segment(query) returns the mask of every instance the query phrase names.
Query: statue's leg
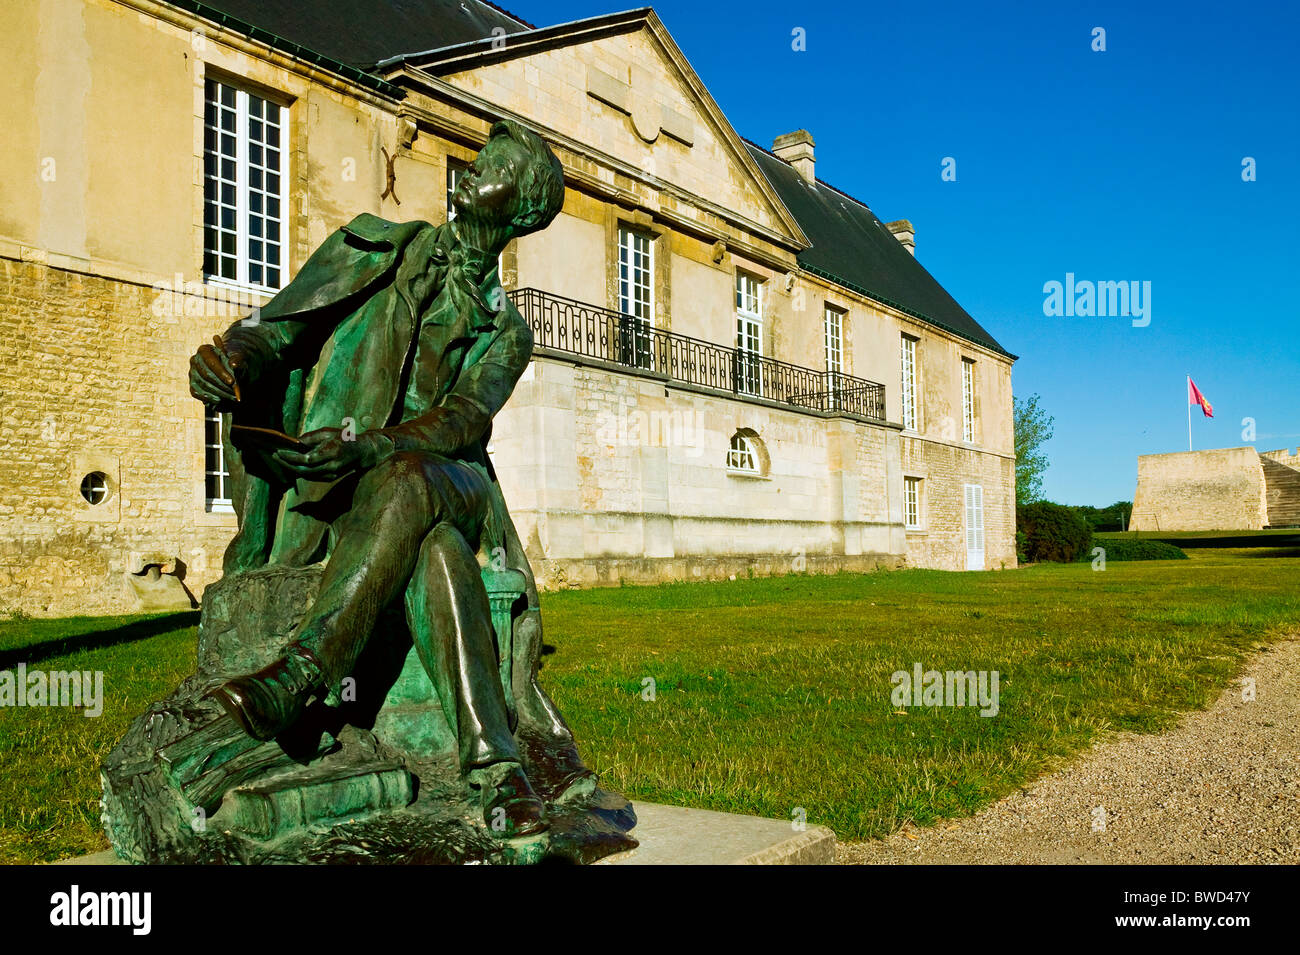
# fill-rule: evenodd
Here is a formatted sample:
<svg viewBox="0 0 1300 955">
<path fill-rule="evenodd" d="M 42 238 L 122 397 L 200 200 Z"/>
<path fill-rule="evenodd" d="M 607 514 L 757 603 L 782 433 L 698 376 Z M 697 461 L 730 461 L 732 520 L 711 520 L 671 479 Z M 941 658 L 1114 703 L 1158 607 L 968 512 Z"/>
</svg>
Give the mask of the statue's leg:
<svg viewBox="0 0 1300 955">
<path fill-rule="evenodd" d="M 508 724 L 506 701 L 497 663 L 497 653 L 488 600 L 477 558 L 459 529 L 445 521 L 437 525 L 421 542 L 418 559 L 405 595 L 406 618 L 417 652 L 438 694 L 445 717 L 457 736 L 459 761 L 471 784 L 479 789 L 484 820 L 495 834 L 515 837 L 543 830 L 547 824 L 544 807 L 523 771 L 521 758 Z"/>
<path fill-rule="evenodd" d="M 460 764 L 466 772 L 495 762 L 520 760 L 517 748 L 508 727 L 506 704 L 497 665 L 497 652 L 487 596 L 481 581 L 480 566 L 462 534 L 445 521 L 433 529 L 420 545 L 417 563 L 405 595 L 406 617 L 419 657 L 438 693 L 446 719 L 457 736 Z"/>
<path fill-rule="evenodd" d="M 226 682 L 213 694 L 252 736 L 264 739 L 273 738 L 297 720 L 312 692 L 336 684 L 351 673 L 383 609 L 403 593 L 414 569 L 423 537 L 444 518 L 454 523 L 482 521 L 483 507 L 482 477 L 466 465 L 433 455 L 406 453 L 395 455 L 363 476 L 356 489 L 353 508 L 335 523 L 336 543 L 325 570 L 318 595 L 301 624 L 296 637 L 285 656 L 255 674 Z"/>
</svg>

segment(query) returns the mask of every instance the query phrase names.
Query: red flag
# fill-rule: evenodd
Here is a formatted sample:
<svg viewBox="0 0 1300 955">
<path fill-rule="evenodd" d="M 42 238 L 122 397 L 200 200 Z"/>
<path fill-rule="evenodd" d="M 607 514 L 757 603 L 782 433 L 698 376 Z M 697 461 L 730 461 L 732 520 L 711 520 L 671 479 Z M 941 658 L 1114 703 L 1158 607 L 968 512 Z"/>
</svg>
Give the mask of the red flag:
<svg viewBox="0 0 1300 955">
<path fill-rule="evenodd" d="M 1188 380 L 1188 402 L 1189 406 L 1194 404 L 1200 406 L 1205 417 L 1213 417 L 1213 411 L 1212 406 L 1189 377 Z"/>
</svg>

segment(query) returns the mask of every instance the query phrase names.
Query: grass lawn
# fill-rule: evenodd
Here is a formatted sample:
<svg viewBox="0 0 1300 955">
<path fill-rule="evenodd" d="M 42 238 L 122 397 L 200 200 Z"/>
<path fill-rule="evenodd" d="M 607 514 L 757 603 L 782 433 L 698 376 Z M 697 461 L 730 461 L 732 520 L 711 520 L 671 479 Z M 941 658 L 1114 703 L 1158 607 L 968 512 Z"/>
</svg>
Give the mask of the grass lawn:
<svg viewBox="0 0 1300 955">
<path fill-rule="evenodd" d="M 557 650 L 544 658 L 543 681 L 571 723 L 584 754 L 608 784 L 638 799 L 787 818 L 798 808 L 848 841 L 884 835 L 909 820 L 923 825 L 970 813 L 1052 768 L 1111 727 L 1155 732 L 1182 711 L 1209 705 L 1253 650 L 1300 625 L 1300 557 L 1261 560 L 1230 549 L 1189 550 L 1190 561 L 1111 562 L 1102 573 L 1085 563 L 976 574 L 913 570 L 862 575 L 776 578 L 544 594 L 547 641 Z M 43 860 L 105 848 L 99 825 L 97 763 L 135 714 L 171 689 L 193 666 L 195 633 L 192 615 L 160 620 L 0 622 L 0 669 L 14 667 L 13 648 L 30 643 L 40 668 L 105 671 L 105 710 L 99 720 L 56 709 L 0 709 L 0 862 Z M 919 664 L 934 670 L 998 670 L 1001 712 L 982 718 L 975 708 L 895 709 L 890 674 Z M 655 680 L 655 700 L 642 699 L 646 677 Z M 144 635 L 130 640 L 123 623 Z"/>
</svg>

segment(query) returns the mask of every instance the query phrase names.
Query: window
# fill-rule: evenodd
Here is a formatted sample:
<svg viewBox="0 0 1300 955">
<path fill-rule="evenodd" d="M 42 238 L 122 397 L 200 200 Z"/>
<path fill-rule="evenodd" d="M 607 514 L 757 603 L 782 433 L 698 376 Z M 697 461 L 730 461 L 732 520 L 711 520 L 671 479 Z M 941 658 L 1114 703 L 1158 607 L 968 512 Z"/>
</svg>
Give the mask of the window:
<svg viewBox="0 0 1300 955">
<path fill-rule="evenodd" d="M 286 109 L 279 104 L 214 79 L 205 80 L 204 167 L 204 276 L 275 291 L 283 285 L 285 264 L 283 234 L 286 183 L 284 153 Z"/>
<path fill-rule="evenodd" d="M 736 309 L 737 321 L 736 390 L 742 394 L 757 395 L 762 394 L 761 368 L 762 316 L 761 283 L 757 277 L 738 271 L 736 275 Z"/>
<path fill-rule="evenodd" d="M 824 306 L 824 343 L 827 374 L 827 390 L 829 394 L 829 410 L 837 410 L 840 387 L 839 377 L 842 372 L 843 341 L 842 337 L 844 312 L 828 304 Z"/>
<path fill-rule="evenodd" d="M 902 424 L 905 429 L 914 431 L 918 430 L 916 374 L 916 347 L 917 339 L 904 334 L 901 339 L 901 384 L 902 406 Z"/>
<path fill-rule="evenodd" d="M 205 494 L 206 504 L 209 511 L 231 511 L 232 507 L 229 471 L 224 458 L 223 435 L 223 427 L 221 415 L 208 407 L 205 417 Z"/>
<path fill-rule="evenodd" d="M 974 384 L 975 364 L 973 360 L 962 358 L 962 398 L 963 420 L 963 442 L 975 442 L 975 393 Z"/>
<path fill-rule="evenodd" d="M 825 352 L 827 371 L 833 375 L 837 375 L 843 372 L 842 361 L 843 348 L 842 333 L 842 322 L 843 312 L 827 304 L 824 311 L 824 328 Z"/>
<path fill-rule="evenodd" d="M 749 436 L 742 432 L 738 432 L 732 437 L 727 458 L 727 465 L 729 469 L 758 474 L 760 470 L 759 456 L 754 445 Z"/>
<path fill-rule="evenodd" d="M 620 360 L 625 364 L 643 368 L 652 368 L 653 286 L 653 246 L 651 236 L 627 229 L 619 229 L 619 308 L 624 318 L 620 323 L 619 336 Z"/>
<path fill-rule="evenodd" d="M 920 522 L 921 504 L 921 489 L 922 479 L 914 477 L 904 477 L 904 494 L 905 528 L 910 529 L 918 529 L 922 526 Z"/>
<path fill-rule="evenodd" d="M 99 471 L 94 471 L 85 475 L 80 483 L 79 490 L 83 499 L 90 505 L 96 505 L 104 501 L 108 495 L 108 479 L 106 473 Z"/>
</svg>

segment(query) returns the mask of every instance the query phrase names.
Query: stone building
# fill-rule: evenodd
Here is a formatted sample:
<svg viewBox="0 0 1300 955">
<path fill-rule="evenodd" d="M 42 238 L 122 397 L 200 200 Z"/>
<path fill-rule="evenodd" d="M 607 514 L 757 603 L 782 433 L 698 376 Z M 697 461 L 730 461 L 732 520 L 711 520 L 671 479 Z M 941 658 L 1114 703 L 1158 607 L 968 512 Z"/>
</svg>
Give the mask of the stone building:
<svg viewBox="0 0 1300 955">
<path fill-rule="evenodd" d="M 955 569 L 1015 566 L 1011 356 L 919 264 L 910 222 L 881 223 L 865 204 L 816 178 L 814 137 L 800 129 L 764 149 L 737 134 L 652 9 L 537 28 L 479 0 L 373 1 L 317 0 L 306 17 L 296 5 L 243 0 L 34 0 L 7 10 L 0 174 L 0 609 L 40 613 L 127 611 L 181 581 L 196 596 L 219 572 L 221 553 L 233 532 L 220 427 L 186 391 L 187 360 L 198 346 L 281 287 L 325 236 L 363 211 L 398 220 L 444 221 L 449 191 L 497 117 L 512 117 L 542 133 L 565 165 L 565 210 L 546 232 L 512 243 L 499 263 L 504 285 L 535 330 L 536 357 L 496 424 L 491 453 L 544 586 L 911 565 Z"/>
<path fill-rule="evenodd" d="M 1138 482 L 1129 529 L 1139 531 L 1256 530 L 1274 527 L 1300 527 L 1300 449 L 1257 452 L 1252 446 L 1201 451 L 1145 455 L 1138 457 Z"/>
</svg>

